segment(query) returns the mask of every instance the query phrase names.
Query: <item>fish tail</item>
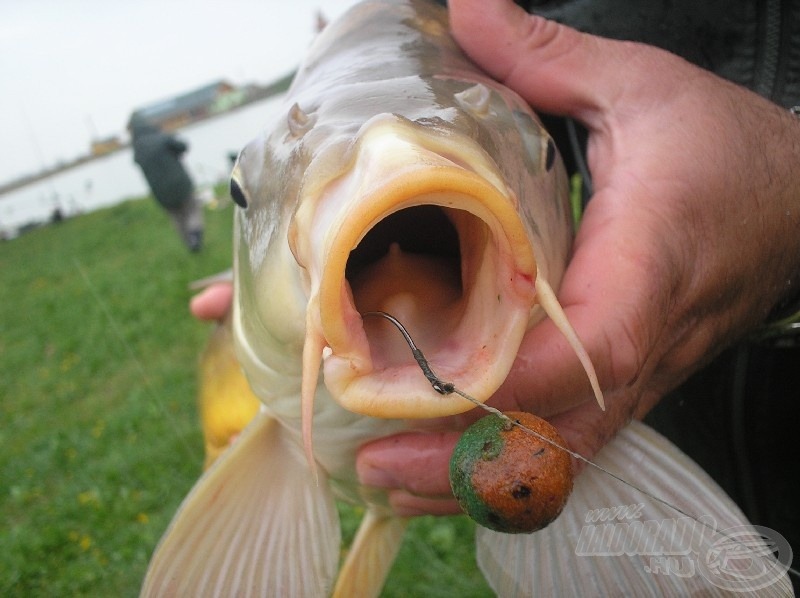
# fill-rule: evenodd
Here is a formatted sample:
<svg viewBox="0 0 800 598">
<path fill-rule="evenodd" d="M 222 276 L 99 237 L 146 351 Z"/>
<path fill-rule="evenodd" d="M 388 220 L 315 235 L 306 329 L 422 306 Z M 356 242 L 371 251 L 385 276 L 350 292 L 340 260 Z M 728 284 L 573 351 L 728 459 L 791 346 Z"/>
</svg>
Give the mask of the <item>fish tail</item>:
<svg viewBox="0 0 800 598">
<path fill-rule="evenodd" d="M 230 446 L 233 441 L 259 411 L 260 403 L 250 388 L 234 352 L 230 321 L 229 317 L 225 322 L 215 327 L 201 358 L 199 376 L 198 404 L 205 446 L 205 458 L 204 469 L 208 469 L 219 456 Z"/>
</svg>

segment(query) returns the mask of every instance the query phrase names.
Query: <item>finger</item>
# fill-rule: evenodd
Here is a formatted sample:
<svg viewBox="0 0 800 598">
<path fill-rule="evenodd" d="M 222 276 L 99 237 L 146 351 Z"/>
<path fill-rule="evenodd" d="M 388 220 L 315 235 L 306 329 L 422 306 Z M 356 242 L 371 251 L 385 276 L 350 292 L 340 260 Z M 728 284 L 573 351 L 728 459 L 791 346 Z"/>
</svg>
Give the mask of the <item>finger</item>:
<svg viewBox="0 0 800 598">
<path fill-rule="evenodd" d="M 453 498 L 449 483 L 449 460 L 461 432 L 406 432 L 373 441 L 362 446 L 357 453 L 356 468 L 360 482 L 365 485 L 382 488 L 399 489 L 411 495 L 427 498 Z"/>
<path fill-rule="evenodd" d="M 548 419 L 549 422 L 557 428 L 567 447 L 587 460 L 593 461 L 597 453 L 625 426 L 633 419 L 640 419 L 660 400 L 660 394 L 653 392 L 646 392 L 640 395 L 622 391 L 610 396 L 609 407 L 606 412 L 601 412 L 588 403 L 579 406 Z M 584 460 L 573 458 L 573 470 L 576 476 L 588 465 Z"/>
<path fill-rule="evenodd" d="M 598 452 L 633 418 L 641 418 L 658 400 L 660 395 L 653 393 L 633 399 L 624 395 L 611 397 L 609 409 L 605 412 L 600 411 L 590 404 L 584 404 L 551 418 L 550 422 L 557 428 L 567 448 L 589 461 L 593 460 Z M 462 510 L 457 501 L 451 496 L 421 496 L 405 490 L 390 490 L 388 494 L 390 506 L 398 516 L 441 515 L 460 514 Z M 390 442 L 393 451 L 399 450 L 407 442 L 411 443 L 420 442 L 416 434 L 407 434 Z M 573 473 L 577 475 L 588 466 L 586 460 L 573 458 Z M 441 489 L 440 483 L 430 486 L 424 485 L 417 486 L 426 490 Z M 452 450 L 448 448 L 441 454 L 447 453 L 449 459 Z M 394 457 L 400 457 L 402 453 L 396 453 Z M 450 494 L 449 483 L 446 494 Z"/>
<path fill-rule="evenodd" d="M 389 504 L 396 515 L 409 517 L 413 516 L 432 515 L 440 516 L 460 514 L 463 513 L 456 499 L 452 497 L 446 498 L 429 498 L 417 496 L 401 490 L 389 491 Z"/>
<path fill-rule="evenodd" d="M 449 7 L 452 33 L 464 51 L 489 74 L 516 91 L 537 109 L 556 114 L 569 114 L 589 123 L 591 115 L 610 105 L 628 80 L 624 73 L 630 73 L 634 44 L 613 41 L 585 34 L 535 15 L 530 15 L 509 0 L 450 0 Z"/>
<path fill-rule="evenodd" d="M 228 283 L 217 283 L 205 289 L 190 300 L 190 311 L 194 317 L 203 320 L 219 320 L 223 319 L 230 309 L 232 304 L 233 288 L 232 284 Z"/>
</svg>

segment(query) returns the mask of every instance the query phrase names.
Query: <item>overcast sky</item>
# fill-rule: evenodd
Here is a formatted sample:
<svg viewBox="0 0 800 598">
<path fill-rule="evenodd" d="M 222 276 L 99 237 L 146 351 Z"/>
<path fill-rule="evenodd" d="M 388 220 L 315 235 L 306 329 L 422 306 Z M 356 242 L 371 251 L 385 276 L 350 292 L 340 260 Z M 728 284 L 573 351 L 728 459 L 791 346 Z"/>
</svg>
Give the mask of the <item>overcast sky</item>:
<svg viewBox="0 0 800 598">
<path fill-rule="evenodd" d="M 91 138 L 123 134 L 128 117 L 134 108 L 223 79 L 238 84 L 252 82 L 267 83 L 295 67 L 314 35 L 317 9 L 330 19 L 340 16 L 355 0 L 0 0 L 0 183 L 88 152 Z"/>
</svg>

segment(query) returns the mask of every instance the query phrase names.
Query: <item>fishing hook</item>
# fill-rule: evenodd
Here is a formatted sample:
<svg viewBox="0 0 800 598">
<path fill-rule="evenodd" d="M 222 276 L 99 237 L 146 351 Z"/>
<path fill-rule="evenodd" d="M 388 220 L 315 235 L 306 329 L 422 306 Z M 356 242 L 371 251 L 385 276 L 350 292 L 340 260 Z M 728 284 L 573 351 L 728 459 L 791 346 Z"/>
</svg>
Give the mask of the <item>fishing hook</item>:
<svg viewBox="0 0 800 598">
<path fill-rule="evenodd" d="M 456 391 L 455 387 L 452 383 L 444 381 L 433 372 L 427 360 L 422 352 L 416 345 L 407 330 L 396 318 L 385 312 L 381 311 L 371 311 L 361 314 L 363 317 L 372 316 L 385 318 L 397 327 L 410 347 L 412 354 L 426 378 L 431 384 L 434 390 L 440 394 L 444 395 L 448 395 Z"/>
</svg>

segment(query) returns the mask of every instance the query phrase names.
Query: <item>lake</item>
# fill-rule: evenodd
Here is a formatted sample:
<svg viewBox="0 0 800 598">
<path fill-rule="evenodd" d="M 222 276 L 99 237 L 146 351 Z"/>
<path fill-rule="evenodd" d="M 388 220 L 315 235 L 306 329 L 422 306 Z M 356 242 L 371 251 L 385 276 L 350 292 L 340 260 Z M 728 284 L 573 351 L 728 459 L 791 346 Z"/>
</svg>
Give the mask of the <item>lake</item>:
<svg viewBox="0 0 800 598">
<path fill-rule="evenodd" d="M 118 203 L 132 197 L 148 195 L 149 190 L 142 174 L 133 161 L 132 150 L 128 148 L 20 188 L 0 196 L 0 237 L 15 237 L 18 229 L 26 225 L 50 221 L 55 210 L 59 209 L 65 218 Z M 282 96 L 276 96 L 247 106 L 236 111 L 180 129 L 175 134 L 189 144 L 189 150 L 184 157 L 184 162 L 191 174 L 200 194 L 211 186 L 228 177 L 231 169 L 229 154 L 236 153 L 265 129 L 282 100 Z"/>
</svg>

